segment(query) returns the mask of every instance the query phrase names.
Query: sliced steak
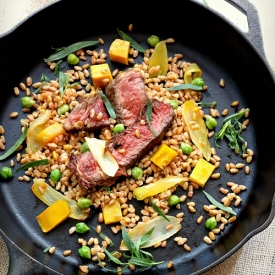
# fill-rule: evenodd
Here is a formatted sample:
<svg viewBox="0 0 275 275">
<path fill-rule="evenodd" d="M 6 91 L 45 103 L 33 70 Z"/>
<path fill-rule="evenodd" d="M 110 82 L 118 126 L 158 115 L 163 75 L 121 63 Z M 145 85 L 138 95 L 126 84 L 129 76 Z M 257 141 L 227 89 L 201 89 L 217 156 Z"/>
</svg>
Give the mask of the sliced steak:
<svg viewBox="0 0 275 275">
<path fill-rule="evenodd" d="M 74 107 L 74 108 L 66 119 L 64 125 L 65 131 L 75 131 L 84 130 L 91 131 L 99 129 L 110 125 L 109 116 L 104 104 L 103 100 L 101 98 L 98 94 L 91 98 L 83 98 L 78 105 Z"/>
<path fill-rule="evenodd" d="M 128 70 L 121 72 L 117 75 L 115 79 L 108 84 L 105 89 L 105 93 L 113 107 L 116 113 L 117 117 L 117 123 L 122 123 L 126 126 L 132 125 L 137 119 L 140 115 L 141 111 L 143 110 L 147 103 L 147 97 L 145 91 L 145 86 L 140 72 L 133 69 L 128 69 Z"/>
<path fill-rule="evenodd" d="M 170 126 L 175 115 L 174 111 L 170 104 L 163 103 L 153 98 L 152 103 L 152 112 L 151 125 L 156 135 L 152 133 L 146 120 L 146 108 L 143 108 L 143 112 L 139 118 L 133 125 L 128 127 L 123 131 L 113 136 L 107 145 L 106 149 L 113 154 L 119 165 L 119 169 L 117 172 L 115 177 L 110 177 L 103 172 L 92 156 L 91 152 L 88 152 L 71 157 L 71 161 L 69 167 L 76 175 L 81 186 L 87 189 L 93 190 L 97 186 L 110 186 L 116 181 L 118 177 L 122 175 L 127 176 L 127 169 L 132 167 L 136 161 L 140 159 L 145 154 L 159 144 L 163 138 L 165 133 Z M 145 123 L 139 123 L 142 119 Z"/>
<path fill-rule="evenodd" d="M 106 150 L 110 151 L 117 161 L 119 165 L 122 174 L 126 174 L 127 169 L 133 166 L 135 162 L 161 142 L 163 138 L 165 133 L 170 126 L 175 115 L 174 111 L 170 104 L 163 103 L 153 98 L 152 103 L 152 109 L 151 126 L 154 131 L 156 135 L 152 133 L 147 122 L 143 126 L 140 122 L 140 120 L 146 121 L 146 108 L 144 108 L 143 113 L 139 120 L 134 124 L 118 134 L 114 135 L 111 139 L 107 146 Z"/>
<path fill-rule="evenodd" d="M 111 177 L 104 173 L 98 164 L 94 159 L 92 153 L 89 151 L 86 152 L 81 154 L 76 155 L 72 155 L 70 161 L 69 165 L 69 169 L 73 170 L 78 180 L 78 182 L 82 188 L 87 189 L 93 190 L 98 186 L 111 186 L 120 175 L 120 172 L 118 171 L 116 176 L 115 177 Z"/>
</svg>

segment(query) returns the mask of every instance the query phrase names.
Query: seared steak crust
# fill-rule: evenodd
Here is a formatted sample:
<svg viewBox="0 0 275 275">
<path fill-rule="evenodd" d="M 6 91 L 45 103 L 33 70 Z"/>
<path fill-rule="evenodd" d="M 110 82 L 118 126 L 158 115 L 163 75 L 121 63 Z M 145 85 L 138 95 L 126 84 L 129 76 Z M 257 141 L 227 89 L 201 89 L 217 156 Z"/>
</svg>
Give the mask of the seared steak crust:
<svg viewBox="0 0 275 275">
<path fill-rule="evenodd" d="M 117 117 L 116 119 L 117 123 L 122 123 L 126 126 L 132 125 L 140 116 L 140 114 L 146 105 L 147 103 L 147 97 L 145 92 L 145 88 L 141 73 L 132 69 L 128 69 L 128 70 L 121 72 L 117 75 L 115 79 L 108 84 L 105 89 L 105 93 L 113 107 L 116 113 Z"/>
<path fill-rule="evenodd" d="M 103 101 L 98 94 L 91 98 L 84 98 L 71 112 L 64 123 L 64 127 L 66 131 L 74 131 L 84 130 L 91 131 L 99 129 L 110 125 L 109 116 L 106 109 Z"/>
</svg>

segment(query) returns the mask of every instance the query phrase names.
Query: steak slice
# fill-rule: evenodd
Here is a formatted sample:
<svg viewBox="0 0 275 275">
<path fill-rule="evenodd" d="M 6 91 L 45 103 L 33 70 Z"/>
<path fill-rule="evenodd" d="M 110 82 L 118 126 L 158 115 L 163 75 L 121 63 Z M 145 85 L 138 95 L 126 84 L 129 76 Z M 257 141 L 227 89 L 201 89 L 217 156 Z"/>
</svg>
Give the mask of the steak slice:
<svg viewBox="0 0 275 275">
<path fill-rule="evenodd" d="M 105 93 L 113 107 L 116 113 L 117 117 L 117 123 L 122 123 L 126 126 L 132 125 L 137 119 L 147 103 L 147 97 L 145 91 L 145 86 L 140 72 L 133 69 L 129 69 L 119 73 L 114 80 L 109 83 L 105 88 Z"/>
<path fill-rule="evenodd" d="M 65 131 L 75 131 L 84 130 L 91 131 L 99 129 L 110 125 L 109 116 L 105 107 L 104 103 L 99 94 L 98 94 L 91 98 L 83 98 L 78 105 L 74 107 L 74 108 L 66 119 L 64 125 Z"/>
<path fill-rule="evenodd" d="M 152 99 L 152 109 L 151 126 L 154 131 L 156 135 L 152 133 L 149 126 L 147 122 L 144 125 L 139 122 L 142 120 L 146 121 L 146 108 L 143 109 L 143 113 L 139 120 L 134 124 L 123 131 L 113 136 L 107 146 L 106 150 L 110 151 L 115 158 L 119 165 L 122 174 L 126 174 L 127 170 L 133 166 L 135 162 L 161 142 L 163 138 L 165 133 L 170 126 L 176 114 L 170 104 L 167 104 L 157 100 L 158 99 Z M 139 137 L 137 137 L 137 133 L 139 133 Z"/>
<path fill-rule="evenodd" d="M 113 136 L 108 143 L 106 148 L 116 159 L 119 165 L 119 169 L 114 177 L 111 177 L 105 174 L 94 159 L 91 152 L 89 151 L 82 154 L 72 156 L 70 161 L 69 168 L 76 174 L 80 186 L 87 189 L 94 190 L 96 186 L 111 186 L 116 181 L 119 176 L 127 176 L 127 169 L 131 168 L 137 160 L 138 160 L 155 146 L 160 143 L 163 138 L 165 133 L 170 126 L 175 115 L 174 111 L 170 104 L 163 103 L 153 98 L 152 103 L 152 110 L 151 125 L 156 135 L 152 133 L 148 124 L 146 121 L 146 108 L 144 108 L 142 113 L 138 120 L 133 125 L 128 127 L 123 131 Z M 145 121 L 145 123 L 141 123 L 141 119 Z"/>
<path fill-rule="evenodd" d="M 69 169 L 73 170 L 78 180 L 78 182 L 82 188 L 87 189 L 93 190 L 98 186 L 111 186 L 120 175 L 120 172 L 118 171 L 115 177 L 111 177 L 104 173 L 98 164 L 94 159 L 92 153 L 89 151 L 84 152 L 84 153 L 76 155 L 72 155 L 70 161 L 69 165 Z"/>
</svg>

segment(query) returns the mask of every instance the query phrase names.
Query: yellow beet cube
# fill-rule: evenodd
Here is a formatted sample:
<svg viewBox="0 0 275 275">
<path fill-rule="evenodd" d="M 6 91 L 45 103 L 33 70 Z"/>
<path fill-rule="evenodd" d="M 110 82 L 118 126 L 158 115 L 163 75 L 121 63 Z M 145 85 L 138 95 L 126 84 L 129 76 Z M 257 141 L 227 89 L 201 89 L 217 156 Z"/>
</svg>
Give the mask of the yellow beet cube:
<svg viewBox="0 0 275 275">
<path fill-rule="evenodd" d="M 131 42 L 120 39 L 115 39 L 112 43 L 109 50 L 109 54 L 110 60 L 116 62 L 128 65 L 128 58 L 130 47 L 130 43 Z"/>
<path fill-rule="evenodd" d="M 105 225 L 118 222 L 122 219 L 122 214 L 120 204 L 116 199 L 110 206 L 108 203 L 103 205 L 102 210 Z"/>
<path fill-rule="evenodd" d="M 57 200 L 36 217 L 37 220 L 43 232 L 46 233 L 53 229 L 54 228 L 68 218 L 70 214 L 70 209 L 67 202 L 64 200 Z"/>
<path fill-rule="evenodd" d="M 102 88 L 106 86 L 109 82 L 113 80 L 109 65 L 106 63 L 102 64 L 92 65 L 90 67 L 91 75 L 94 87 L 97 88 L 97 87 Z"/>
<path fill-rule="evenodd" d="M 205 185 L 205 184 L 211 175 L 215 168 L 215 166 L 204 159 L 202 157 L 197 163 L 189 177 L 189 180 L 198 184 L 199 186 L 204 187 Z"/>
<path fill-rule="evenodd" d="M 43 146 L 47 144 L 52 141 L 53 141 L 54 138 L 65 133 L 65 131 L 63 127 L 60 123 L 56 122 L 55 123 L 47 127 L 38 133 L 36 137 L 37 142 Z"/>
<path fill-rule="evenodd" d="M 169 165 L 172 160 L 178 155 L 178 153 L 167 145 L 163 143 L 159 147 L 151 157 L 150 160 L 156 164 L 156 165 L 162 169 L 163 169 L 168 165 Z"/>
</svg>

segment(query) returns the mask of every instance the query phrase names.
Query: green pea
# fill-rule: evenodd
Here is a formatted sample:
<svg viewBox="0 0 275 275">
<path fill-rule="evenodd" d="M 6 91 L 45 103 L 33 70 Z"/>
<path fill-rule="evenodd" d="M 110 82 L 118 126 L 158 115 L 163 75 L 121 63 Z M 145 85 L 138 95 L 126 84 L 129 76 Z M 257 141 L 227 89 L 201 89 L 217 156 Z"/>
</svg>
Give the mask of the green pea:
<svg viewBox="0 0 275 275">
<path fill-rule="evenodd" d="M 7 166 L 3 166 L 0 171 L 0 175 L 3 179 L 7 179 L 12 177 L 13 175 L 12 170 L 11 168 Z"/>
<path fill-rule="evenodd" d="M 80 257 L 84 258 L 91 259 L 91 251 L 89 247 L 84 245 L 83 247 L 82 245 L 82 247 L 78 249 L 78 253 Z"/>
<path fill-rule="evenodd" d="M 21 98 L 21 104 L 23 108 L 29 108 L 33 106 L 35 102 L 32 98 L 28 96 L 25 96 Z"/>
<path fill-rule="evenodd" d="M 203 87 L 205 83 L 204 82 L 203 78 L 199 77 L 195 78 L 194 78 L 192 82 L 193 85 L 199 86 Z"/>
<path fill-rule="evenodd" d="M 175 111 L 178 107 L 178 100 L 170 100 L 170 104 L 173 108 Z"/>
<path fill-rule="evenodd" d="M 113 129 L 113 133 L 115 134 L 119 133 L 125 129 L 124 124 L 119 124 L 115 125 L 115 127 Z"/>
<path fill-rule="evenodd" d="M 170 206 L 174 206 L 180 203 L 180 198 L 176 195 L 171 195 L 168 199 L 168 203 Z"/>
<path fill-rule="evenodd" d="M 184 154 L 190 154 L 192 151 L 192 146 L 190 144 L 182 142 L 180 146 L 180 148 Z"/>
<path fill-rule="evenodd" d="M 134 167 L 133 169 L 132 167 L 131 174 L 135 180 L 139 180 L 143 175 L 143 173 L 142 169 L 138 167 Z"/>
<path fill-rule="evenodd" d="M 51 179 L 53 183 L 57 183 L 60 179 L 62 175 L 61 171 L 60 170 L 56 168 L 57 169 L 52 170 L 51 174 L 50 175 L 50 179 Z"/>
<path fill-rule="evenodd" d="M 150 35 L 152 36 L 148 37 L 147 41 L 148 43 L 151 47 L 155 47 L 159 42 L 160 41 L 158 36 L 154 35 Z"/>
<path fill-rule="evenodd" d="M 217 222 L 215 218 L 216 217 L 211 217 L 207 219 L 205 223 L 206 228 L 208 228 L 208 229 L 212 230 L 217 226 Z"/>
<path fill-rule="evenodd" d="M 79 199 L 78 199 L 77 203 L 79 208 L 82 209 L 84 209 L 90 207 L 92 205 L 92 201 L 90 199 L 86 198 L 81 198 Z"/>
<path fill-rule="evenodd" d="M 205 123 L 208 129 L 213 130 L 217 125 L 217 120 L 211 116 L 208 116 L 207 114 Z"/>
<path fill-rule="evenodd" d="M 84 233 L 90 230 L 90 229 L 84 222 L 80 222 L 76 224 L 76 232 L 79 233 L 83 234 Z"/>
<path fill-rule="evenodd" d="M 87 142 L 85 142 L 81 145 L 80 152 L 83 153 L 90 150 L 88 145 Z"/>
<path fill-rule="evenodd" d="M 70 108 L 68 104 L 64 104 L 60 106 L 57 110 L 58 115 L 60 115 L 60 116 L 64 114 L 70 110 Z"/>
<path fill-rule="evenodd" d="M 79 58 L 74 54 L 69 54 L 67 58 L 67 60 L 68 64 L 73 65 L 74 65 L 78 64 L 79 60 Z"/>
</svg>

